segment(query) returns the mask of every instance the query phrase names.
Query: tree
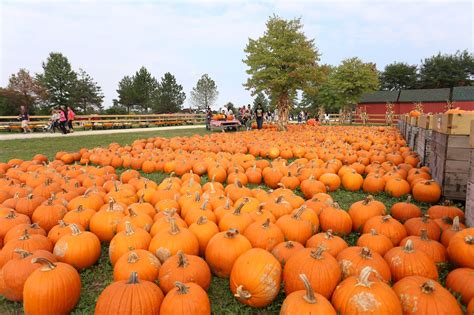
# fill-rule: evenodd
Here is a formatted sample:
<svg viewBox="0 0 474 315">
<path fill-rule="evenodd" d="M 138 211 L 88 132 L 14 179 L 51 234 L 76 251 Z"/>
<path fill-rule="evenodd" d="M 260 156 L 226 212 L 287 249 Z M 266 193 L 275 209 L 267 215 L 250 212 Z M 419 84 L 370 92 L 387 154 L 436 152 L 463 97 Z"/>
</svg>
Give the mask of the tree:
<svg viewBox="0 0 474 315">
<path fill-rule="evenodd" d="M 38 81 L 44 86 L 47 91 L 47 100 L 49 107 L 66 106 L 70 104 L 70 98 L 76 82 L 76 74 L 72 69 L 68 59 L 60 53 L 50 53 L 50 54 L 46 62 L 43 62 L 43 73 L 37 75 Z"/>
<path fill-rule="evenodd" d="M 228 108 L 226 109 L 231 109 L 233 114 L 236 115 L 237 115 L 238 111 L 238 109 L 236 109 L 235 105 L 231 102 L 226 103 L 223 107 Z"/>
<path fill-rule="evenodd" d="M 153 97 L 153 107 L 155 112 L 160 113 L 174 113 L 180 111 L 185 100 L 186 96 L 181 85 L 177 84 L 176 79 L 171 73 L 168 72 L 162 77 Z"/>
<path fill-rule="evenodd" d="M 317 113 L 320 107 L 325 107 L 327 110 L 331 105 L 332 101 L 327 99 L 326 96 L 327 94 L 332 93 L 333 88 L 328 84 L 329 77 L 334 71 L 336 68 L 330 65 L 325 64 L 318 66 L 318 76 L 316 77 L 317 81 L 311 81 L 303 92 L 302 94 L 301 105 L 307 109 L 313 114 Z"/>
<path fill-rule="evenodd" d="M 380 76 L 380 84 L 382 89 L 390 90 L 413 89 L 417 87 L 418 76 L 417 71 L 417 65 L 410 65 L 406 63 L 398 63 L 396 62 L 391 64 L 386 65 L 385 69 Z"/>
<path fill-rule="evenodd" d="M 342 62 L 328 78 L 326 94 L 333 93 L 335 94 L 331 97 L 336 107 L 344 108 L 349 105 L 357 104 L 363 94 L 372 91 L 377 90 L 379 86 L 379 82 L 378 75 L 375 64 L 362 62 L 359 58 L 355 57 L 353 58 L 345 59 Z"/>
<path fill-rule="evenodd" d="M 153 96 L 158 86 L 158 82 L 150 73 L 146 68 L 142 66 L 135 74 L 133 77 L 133 88 L 134 104 L 142 110 L 140 111 L 147 112 L 153 105 Z"/>
<path fill-rule="evenodd" d="M 218 92 L 217 87 L 215 81 L 210 78 L 208 74 L 204 74 L 197 82 L 196 86 L 192 90 L 190 94 L 191 96 L 191 103 L 195 106 L 200 110 L 205 110 L 213 105 L 217 99 L 219 93 Z"/>
<path fill-rule="evenodd" d="M 466 50 L 462 51 L 458 51 L 452 55 L 437 53 L 439 54 L 423 60 L 420 69 L 420 86 L 423 88 L 442 88 L 458 86 L 471 85 L 473 84 L 474 72 L 474 55 Z"/>
<path fill-rule="evenodd" d="M 92 77 L 88 74 L 82 69 L 79 69 L 75 83 L 72 91 L 70 104 L 75 107 L 77 111 L 83 114 L 94 112 L 99 112 L 102 108 L 102 104 L 104 97 L 101 88 L 97 83 L 93 81 Z"/>
<path fill-rule="evenodd" d="M 22 105 L 26 106 L 30 111 L 34 111 L 36 105 L 40 103 L 42 99 L 46 98 L 46 92 L 43 86 L 34 78 L 30 74 L 28 70 L 24 69 L 20 69 L 16 74 L 12 74 L 9 79 L 8 89 L 17 92 L 21 97 L 21 101 Z"/>
<path fill-rule="evenodd" d="M 291 96 L 296 95 L 296 90 L 304 90 L 310 81 L 314 81 L 317 74 L 317 67 L 316 63 L 319 59 L 319 55 L 313 40 L 308 40 L 302 30 L 301 19 L 285 20 L 273 15 L 267 22 L 265 34 L 256 40 L 250 39 L 245 49 L 246 57 L 243 61 L 249 68 L 246 72 L 250 76 L 244 86 L 251 91 L 253 95 L 263 91 L 276 101 L 280 121 L 279 125 L 280 129 L 286 129 Z"/>
<path fill-rule="evenodd" d="M 135 99 L 135 92 L 133 83 L 133 79 L 129 76 L 125 76 L 119 81 L 117 90 L 118 95 L 118 99 L 114 99 L 113 102 L 115 107 L 122 107 L 126 108 L 127 113 L 131 113 L 130 112 L 136 104 Z"/>
<path fill-rule="evenodd" d="M 0 116 L 12 116 L 20 114 L 20 106 L 24 105 L 24 95 L 17 91 L 10 88 L 0 88 Z M 30 112 L 31 114 L 31 107 Z"/>
</svg>

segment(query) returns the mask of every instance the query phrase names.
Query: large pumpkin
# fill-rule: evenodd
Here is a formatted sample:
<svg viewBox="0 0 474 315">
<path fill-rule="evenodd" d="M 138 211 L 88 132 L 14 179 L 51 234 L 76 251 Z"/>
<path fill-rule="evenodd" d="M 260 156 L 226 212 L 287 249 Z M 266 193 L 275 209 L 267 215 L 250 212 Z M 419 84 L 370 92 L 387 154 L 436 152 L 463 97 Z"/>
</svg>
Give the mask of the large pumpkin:
<svg viewBox="0 0 474 315">
<path fill-rule="evenodd" d="M 403 308 L 404 314 L 451 314 L 453 315 L 462 314 L 462 311 L 455 298 L 449 291 L 444 288 L 437 282 L 427 278 L 419 276 L 407 276 L 394 284 L 393 289 L 399 297 Z"/>
<path fill-rule="evenodd" d="M 123 280 L 115 282 L 106 287 L 99 297 L 96 304 L 94 315 L 111 314 L 122 314 L 126 315 L 139 314 L 158 314 L 164 297 L 163 293 L 159 287 L 153 282 L 144 280 L 139 280 L 136 272 L 132 272 L 130 276 L 129 280 Z"/>
<path fill-rule="evenodd" d="M 382 314 L 399 315 L 403 314 L 401 305 L 398 297 L 394 291 L 385 283 L 381 281 L 369 281 L 370 274 L 376 272 L 370 267 L 365 267 L 361 272 L 359 276 L 353 276 L 346 279 L 339 284 L 335 290 L 331 300 L 334 307 L 339 314 Z"/>
<path fill-rule="evenodd" d="M 253 307 L 263 307 L 271 303 L 276 297 L 280 290 L 281 274 L 282 271 L 281 266 L 277 259 L 266 250 L 258 248 L 253 248 L 238 257 L 233 266 L 230 277 L 230 288 L 235 297 L 241 302 Z"/>
<path fill-rule="evenodd" d="M 189 282 L 193 282 L 201 286 L 205 290 L 207 291 L 210 285 L 211 279 L 211 273 L 208 265 L 202 258 L 194 255 L 187 255 L 180 250 L 178 253 L 167 260 L 164 263 L 161 267 L 159 273 L 159 283 L 160 287 L 165 293 L 165 294 L 172 290 L 175 286 L 175 282 L 178 281 L 186 283 Z"/>
<path fill-rule="evenodd" d="M 55 264 L 44 258 L 34 258 L 31 263 L 39 263 L 43 265 L 29 276 L 24 285 L 23 296 L 23 305 L 25 314 L 29 315 L 58 314 L 67 314 L 72 311 L 79 300 L 81 288 L 81 280 L 79 274 L 74 267 L 68 264 L 59 262 Z"/>
<path fill-rule="evenodd" d="M 231 273 L 232 267 L 237 258 L 244 253 L 253 247 L 247 238 L 234 229 L 230 229 L 229 231 L 219 233 L 213 236 L 209 242 L 205 252 L 205 258 L 211 269 L 211 270 L 216 276 L 224 278 L 229 277 Z"/>
<path fill-rule="evenodd" d="M 191 314 L 196 315 L 211 315 L 209 298 L 205 290 L 198 285 L 192 282 L 184 283 L 177 281 L 175 284 L 175 288 L 168 293 L 163 300 L 160 310 L 160 315 L 187 315 Z"/>
<path fill-rule="evenodd" d="M 474 298 L 474 269 L 468 268 L 457 268 L 449 273 L 446 279 L 446 287 L 450 289 L 455 292 L 457 292 L 461 295 L 463 304 L 468 304 L 470 300 Z"/>
<path fill-rule="evenodd" d="M 336 259 L 328 253 L 327 253 L 323 247 L 319 247 L 318 249 L 307 248 L 299 251 L 289 258 L 284 267 L 283 273 L 283 277 L 285 293 L 289 294 L 295 291 L 302 290 L 304 289 L 304 284 L 299 280 L 298 275 L 303 273 L 307 275 L 314 291 L 329 299 L 334 289 L 341 279 L 341 271 L 338 263 Z"/>
<path fill-rule="evenodd" d="M 451 239 L 449 243 L 448 250 L 448 254 L 451 261 L 458 265 L 462 267 L 474 268 L 474 228 L 469 228 L 461 231 L 455 234 Z"/>
<path fill-rule="evenodd" d="M 116 261 L 124 254 L 131 250 L 138 249 L 148 249 L 151 241 L 151 237 L 145 229 L 141 228 L 134 228 L 131 222 L 127 221 L 125 224 L 125 230 L 118 233 L 114 236 L 110 243 L 109 248 L 109 257 L 112 265 L 115 265 Z"/>
<path fill-rule="evenodd" d="M 288 315 L 311 314 L 319 314 L 336 315 L 336 312 L 330 302 L 323 296 L 314 292 L 308 279 L 305 274 L 299 274 L 300 278 L 305 286 L 305 290 L 294 291 L 285 298 L 281 307 L 280 315 Z"/>
<path fill-rule="evenodd" d="M 369 248 L 365 247 L 356 247 L 349 247 L 343 250 L 338 254 L 336 258 L 340 265 L 342 271 L 342 275 L 344 279 L 351 276 L 356 276 L 360 274 L 361 270 L 368 266 L 375 270 L 382 280 L 389 282 L 391 278 L 390 268 L 389 267 L 381 255 L 375 252 L 372 252 Z"/>
</svg>

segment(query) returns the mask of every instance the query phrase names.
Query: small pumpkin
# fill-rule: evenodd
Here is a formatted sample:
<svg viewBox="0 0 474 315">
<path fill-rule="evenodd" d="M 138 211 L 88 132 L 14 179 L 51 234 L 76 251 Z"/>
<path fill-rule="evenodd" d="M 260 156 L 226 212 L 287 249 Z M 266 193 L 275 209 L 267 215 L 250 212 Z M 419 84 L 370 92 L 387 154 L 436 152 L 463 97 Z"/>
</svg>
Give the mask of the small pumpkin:
<svg viewBox="0 0 474 315">
<path fill-rule="evenodd" d="M 184 283 L 177 281 L 174 288 L 166 295 L 162 302 L 160 310 L 160 315 L 187 315 L 191 314 L 196 315 L 210 315 L 211 313 L 209 298 L 205 290 L 198 285 L 192 282 Z"/>
<path fill-rule="evenodd" d="M 367 247 L 372 251 L 377 253 L 383 256 L 392 248 L 393 248 L 393 244 L 391 240 L 387 236 L 377 233 L 376 229 L 371 229 L 370 233 L 366 233 L 361 235 L 358 239 L 356 245 L 362 247 Z"/>
<path fill-rule="evenodd" d="M 403 239 L 408 235 L 403 225 L 398 221 L 394 219 L 389 215 L 385 215 L 383 216 L 377 216 L 373 217 L 366 221 L 363 228 L 362 232 L 367 233 L 374 229 L 380 234 L 387 236 L 392 242 L 394 246 L 397 246 L 400 242 Z"/>
<path fill-rule="evenodd" d="M 408 240 L 411 240 L 415 249 L 423 251 L 426 254 L 436 263 L 442 263 L 447 261 L 447 255 L 446 248 L 440 243 L 436 241 L 430 239 L 428 235 L 426 230 L 422 229 L 420 236 L 409 236 L 401 241 L 400 246 L 404 246 Z"/>
<path fill-rule="evenodd" d="M 210 240 L 213 236 L 219 232 L 219 229 L 215 222 L 209 220 L 203 216 L 198 219 L 195 223 L 193 223 L 189 226 L 189 230 L 195 235 L 198 240 L 199 244 L 199 251 L 200 255 L 204 255 L 207 245 Z"/>
<path fill-rule="evenodd" d="M 124 254 L 119 258 L 115 264 L 113 273 L 114 277 L 114 281 L 125 280 L 129 278 L 131 272 L 133 271 L 137 272 L 139 278 L 145 280 L 154 282 L 158 277 L 159 271 L 161 264 L 157 257 L 150 252 L 146 250 L 140 249 L 136 249 L 128 252 Z"/>
<path fill-rule="evenodd" d="M 321 247 L 325 248 L 328 253 L 335 257 L 343 250 L 348 247 L 348 245 L 345 240 L 338 236 L 333 234 L 331 229 L 325 232 L 319 233 L 312 236 L 306 243 L 306 248 L 316 248 Z"/>
<path fill-rule="evenodd" d="M 275 224 L 270 222 L 269 218 L 264 222 L 255 222 L 249 225 L 245 231 L 244 235 L 250 242 L 254 248 L 262 248 L 268 251 L 270 251 L 278 244 L 284 241 L 284 235 L 280 228 Z"/>
<path fill-rule="evenodd" d="M 281 216 L 275 223 L 281 230 L 286 240 L 296 241 L 302 244 L 305 244 L 307 240 L 311 237 L 313 233 L 313 229 L 318 229 L 318 226 L 314 226 L 309 220 L 302 219 L 301 215 L 305 209 L 305 206 L 301 206 L 295 214 L 289 214 Z"/>
<path fill-rule="evenodd" d="M 399 221 L 404 222 L 411 218 L 420 217 L 422 216 L 422 212 L 420 208 L 416 205 L 411 202 L 411 200 L 412 196 L 410 194 L 405 202 L 398 202 L 394 204 L 393 205 L 390 210 L 391 215 L 396 219 Z"/>
<path fill-rule="evenodd" d="M 271 252 L 283 266 L 287 262 L 290 257 L 291 257 L 297 252 L 305 248 L 304 247 L 303 245 L 297 242 L 290 241 L 286 241 L 280 243 L 275 246 Z"/>
</svg>

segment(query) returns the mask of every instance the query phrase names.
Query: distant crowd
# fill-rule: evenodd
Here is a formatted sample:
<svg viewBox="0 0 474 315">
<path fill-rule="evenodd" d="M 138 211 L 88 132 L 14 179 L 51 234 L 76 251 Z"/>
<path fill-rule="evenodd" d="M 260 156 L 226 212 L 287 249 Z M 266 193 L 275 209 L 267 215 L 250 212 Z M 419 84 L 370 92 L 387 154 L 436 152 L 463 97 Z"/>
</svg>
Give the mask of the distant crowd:
<svg viewBox="0 0 474 315">
<path fill-rule="evenodd" d="M 243 106 L 238 109 L 236 114 L 234 113 L 231 106 L 221 108 L 218 112 L 226 117 L 232 117 L 240 121 L 243 126 L 245 126 L 246 130 L 250 130 L 252 122 L 255 121 L 257 125 L 257 129 L 262 129 L 264 122 L 277 122 L 279 119 L 279 114 L 277 109 L 270 111 L 264 111 L 262 104 L 258 103 L 254 111 L 251 109 L 251 105 Z M 309 118 L 309 113 L 302 110 L 297 114 L 292 114 L 288 116 L 289 120 L 294 121 L 298 121 L 298 123 L 302 123 L 306 122 Z M 210 130 L 210 122 L 212 118 L 213 114 L 212 110 L 208 106 L 207 113 L 207 119 L 206 128 Z"/>
</svg>

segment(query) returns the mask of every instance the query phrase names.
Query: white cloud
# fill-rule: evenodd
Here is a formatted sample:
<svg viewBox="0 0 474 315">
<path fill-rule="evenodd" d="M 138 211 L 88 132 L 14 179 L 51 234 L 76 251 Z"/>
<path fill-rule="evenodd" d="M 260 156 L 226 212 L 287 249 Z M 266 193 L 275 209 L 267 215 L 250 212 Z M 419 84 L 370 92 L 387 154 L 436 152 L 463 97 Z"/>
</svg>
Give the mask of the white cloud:
<svg viewBox="0 0 474 315">
<path fill-rule="evenodd" d="M 458 49 L 473 49 L 472 6 L 471 2 L 345 1 L 282 1 L 191 1 L 165 2 L 59 1 L 46 3 L 28 2 L 0 2 L 1 28 L 0 85 L 5 85 L 10 74 L 24 66 L 34 72 L 41 72 L 41 62 L 45 60 L 50 51 L 62 51 L 70 60 L 74 68 L 85 68 L 102 87 L 106 95 L 106 105 L 110 105 L 118 82 L 125 74 L 133 74 L 141 65 L 145 66 L 158 78 L 168 71 L 174 74 L 188 93 L 202 73 L 209 73 L 216 82 L 220 92 L 219 105 L 229 101 L 241 104 L 250 102 L 250 93 L 241 86 L 246 79 L 243 50 L 249 37 L 256 38 L 264 32 L 266 19 L 274 13 L 287 18 L 302 17 L 305 34 L 315 39 L 324 63 L 338 64 L 342 58 L 358 56 L 365 60 L 376 62 L 379 67 L 396 60 L 414 63 L 439 51 L 452 53 Z"/>
</svg>

